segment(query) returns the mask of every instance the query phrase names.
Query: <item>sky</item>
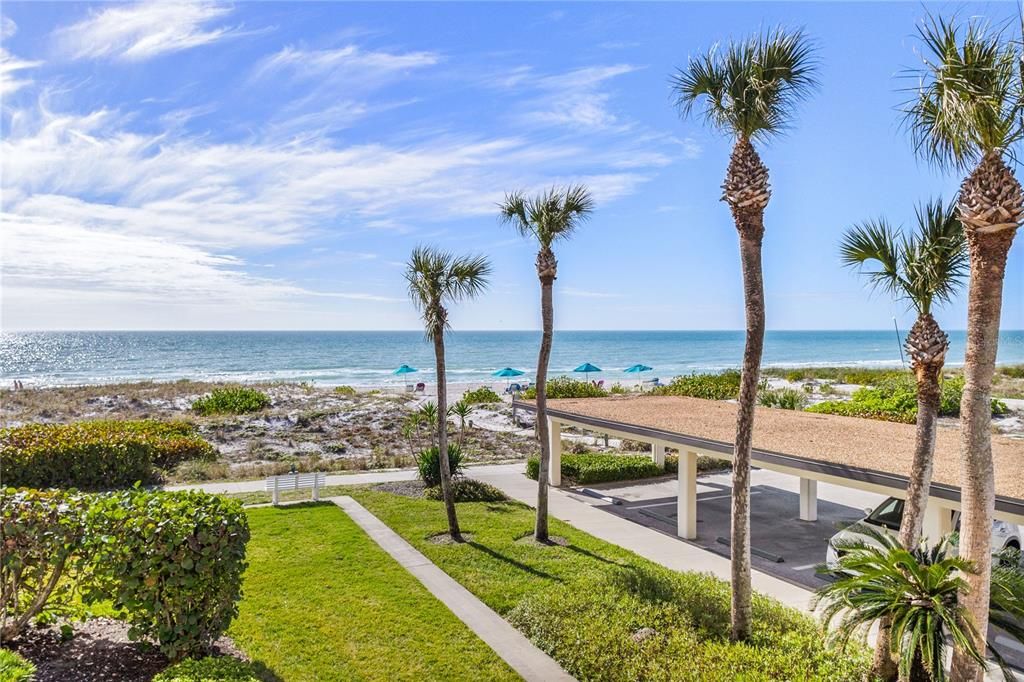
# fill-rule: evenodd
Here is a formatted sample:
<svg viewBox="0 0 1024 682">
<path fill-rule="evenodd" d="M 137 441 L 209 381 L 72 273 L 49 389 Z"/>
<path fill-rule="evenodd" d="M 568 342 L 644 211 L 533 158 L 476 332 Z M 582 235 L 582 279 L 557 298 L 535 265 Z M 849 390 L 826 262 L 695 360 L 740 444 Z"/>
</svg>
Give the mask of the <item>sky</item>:
<svg viewBox="0 0 1024 682">
<path fill-rule="evenodd" d="M 825 3 L 413 3 L 4 3 L 0 7 L 0 208 L 2 329 L 414 329 L 419 323 L 402 279 L 404 262 L 417 244 L 491 257 L 494 277 L 486 295 L 451 310 L 452 325 L 464 329 L 535 329 L 541 326 L 533 247 L 497 220 L 497 205 L 507 192 L 585 182 L 597 200 L 592 219 L 557 248 L 556 327 L 563 329 L 741 329 L 744 323 L 737 234 L 719 191 L 732 142 L 697 119 L 684 120 L 672 103 L 671 75 L 714 44 L 777 25 L 805 28 L 817 47 L 820 87 L 800 108 L 790 132 L 759 146 L 772 182 L 763 255 L 769 329 L 879 329 L 914 321 L 906 305 L 866 289 L 863 277 L 840 266 L 837 245 L 845 228 L 878 216 L 911 226 L 916 202 L 954 195 L 960 180 L 916 159 L 900 118 L 920 58 L 915 30 L 926 11 L 1007 21 L 1017 12 L 1015 4 Z M 1004 294 L 1003 328 L 1024 328 L 1024 237 L 1011 250 Z M 965 296 L 936 314 L 949 330 L 966 327 Z"/>
</svg>

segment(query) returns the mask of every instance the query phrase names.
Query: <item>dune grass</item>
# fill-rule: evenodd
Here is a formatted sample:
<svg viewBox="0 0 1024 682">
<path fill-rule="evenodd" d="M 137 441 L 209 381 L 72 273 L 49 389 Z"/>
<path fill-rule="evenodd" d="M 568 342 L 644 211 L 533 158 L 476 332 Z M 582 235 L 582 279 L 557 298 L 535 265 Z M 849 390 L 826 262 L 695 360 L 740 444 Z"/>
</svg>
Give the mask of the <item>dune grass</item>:
<svg viewBox="0 0 1024 682">
<path fill-rule="evenodd" d="M 331 503 L 248 510 L 252 536 L 248 548 L 249 567 L 245 575 L 240 613 L 229 633 L 247 654 L 281 680 L 519 680 L 512 670 L 409 573 L 377 546 L 343 511 Z"/>
<path fill-rule="evenodd" d="M 434 543 L 430 538 L 446 530 L 442 503 L 402 497 L 364 487 L 353 487 L 350 494 L 494 610 L 503 615 L 580 680 L 646 679 L 651 680 L 863 680 L 867 659 L 859 646 L 842 653 L 827 648 L 818 625 L 810 618 L 760 594 L 754 600 L 755 622 L 752 642 L 738 645 L 729 641 L 729 591 L 727 583 L 705 574 L 674 572 L 552 518 L 551 534 L 565 539 L 566 544 L 538 545 L 531 540 L 534 511 L 518 503 L 460 503 L 459 523 L 472 540 L 462 545 Z"/>
</svg>

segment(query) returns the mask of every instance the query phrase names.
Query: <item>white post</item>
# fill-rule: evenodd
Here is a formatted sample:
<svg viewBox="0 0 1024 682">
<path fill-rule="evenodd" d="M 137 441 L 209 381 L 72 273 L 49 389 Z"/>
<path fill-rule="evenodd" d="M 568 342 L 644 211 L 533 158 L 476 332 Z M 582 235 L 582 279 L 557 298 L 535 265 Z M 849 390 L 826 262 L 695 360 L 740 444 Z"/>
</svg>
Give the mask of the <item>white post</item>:
<svg viewBox="0 0 1024 682">
<path fill-rule="evenodd" d="M 697 496 L 696 489 L 697 467 L 697 453 L 690 451 L 680 450 L 678 465 L 677 531 L 677 535 L 685 539 L 697 539 Z"/>
<path fill-rule="evenodd" d="M 659 467 L 664 468 L 665 460 L 665 454 L 666 446 L 664 442 L 655 441 L 651 443 L 652 451 L 652 458 L 654 463 Z"/>
<path fill-rule="evenodd" d="M 313 493 L 313 501 L 319 501 L 319 473 L 314 472 Z"/>
<path fill-rule="evenodd" d="M 817 479 L 800 478 L 799 509 L 799 519 L 803 521 L 817 521 Z"/>
<path fill-rule="evenodd" d="M 947 507 L 942 506 L 939 499 L 929 498 L 925 509 L 922 530 L 923 537 L 927 540 L 929 545 L 936 543 L 940 538 L 952 532 L 952 511 Z"/>
<path fill-rule="evenodd" d="M 561 438 L 562 423 L 548 418 L 550 454 L 549 471 L 549 485 L 557 487 L 560 486 L 561 476 L 560 470 L 562 449 Z"/>
<path fill-rule="evenodd" d="M 275 475 L 274 482 L 272 502 L 274 505 L 278 505 L 279 501 L 279 477 Z"/>
</svg>

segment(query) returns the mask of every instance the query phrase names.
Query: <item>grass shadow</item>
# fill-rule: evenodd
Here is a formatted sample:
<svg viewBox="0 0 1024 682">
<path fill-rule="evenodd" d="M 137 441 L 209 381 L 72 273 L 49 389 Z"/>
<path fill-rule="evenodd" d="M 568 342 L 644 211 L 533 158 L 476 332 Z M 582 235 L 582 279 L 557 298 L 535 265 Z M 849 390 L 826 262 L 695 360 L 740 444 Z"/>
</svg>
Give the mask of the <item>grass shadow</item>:
<svg viewBox="0 0 1024 682">
<path fill-rule="evenodd" d="M 564 581 L 560 578 L 535 568 L 511 558 L 484 545 L 474 541 L 470 541 L 465 544 L 488 555 L 493 558 L 508 564 L 523 572 L 560 583 Z"/>
<path fill-rule="evenodd" d="M 564 547 L 576 553 L 606 564 L 622 567 L 630 566 L 631 565 L 616 560 L 610 559 L 592 552 L 570 543 Z"/>
<path fill-rule="evenodd" d="M 277 674 L 274 670 L 261 661 L 257 660 L 254 660 L 250 662 L 257 677 L 263 682 L 285 682 L 283 678 Z"/>
</svg>

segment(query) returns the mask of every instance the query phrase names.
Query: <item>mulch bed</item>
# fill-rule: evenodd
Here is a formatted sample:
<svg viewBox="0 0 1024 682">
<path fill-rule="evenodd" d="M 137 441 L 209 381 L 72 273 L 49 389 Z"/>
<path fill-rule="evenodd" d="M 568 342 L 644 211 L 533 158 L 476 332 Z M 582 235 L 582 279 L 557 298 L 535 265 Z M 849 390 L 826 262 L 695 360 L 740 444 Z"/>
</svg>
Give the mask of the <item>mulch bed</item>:
<svg viewBox="0 0 1024 682">
<path fill-rule="evenodd" d="M 397 481 L 380 483 L 373 486 L 377 490 L 411 498 L 420 499 L 424 497 L 426 486 L 421 480 L 410 480 L 406 481 Z"/>
<path fill-rule="evenodd" d="M 95 618 L 79 623 L 73 623 L 75 635 L 69 639 L 63 639 L 59 627 L 29 628 L 17 640 L 5 642 L 5 646 L 18 652 L 37 666 L 36 682 L 91 682 L 96 681 L 147 682 L 169 665 L 168 659 L 156 648 L 128 639 L 128 625 L 121 621 L 107 618 Z M 215 645 L 211 653 L 246 658 L 228 637 L 222 637 Z"/>
</svg>

